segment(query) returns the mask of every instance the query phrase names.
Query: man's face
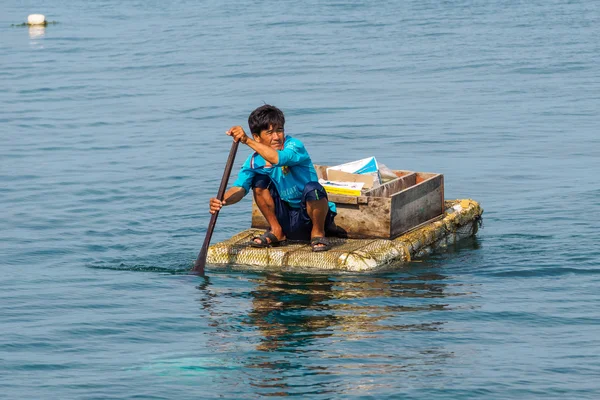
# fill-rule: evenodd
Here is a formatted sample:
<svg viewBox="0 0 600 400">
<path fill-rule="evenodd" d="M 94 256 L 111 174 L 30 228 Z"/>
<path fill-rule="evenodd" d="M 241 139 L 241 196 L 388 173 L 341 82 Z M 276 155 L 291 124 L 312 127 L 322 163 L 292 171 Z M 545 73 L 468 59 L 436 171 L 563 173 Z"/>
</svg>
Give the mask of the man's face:
<svg viewBox="0 0 600 400">
<path fill-rule="evenodd" d="M 262 130 L 259 135 L 254 135 L 256 141 L 269 146 L 276 150 L 282 150 L 283 148 L 285 137 L 284 128 L 278 125 L 269 125 L 269 128 L 266 130 Z"/>
</svg>

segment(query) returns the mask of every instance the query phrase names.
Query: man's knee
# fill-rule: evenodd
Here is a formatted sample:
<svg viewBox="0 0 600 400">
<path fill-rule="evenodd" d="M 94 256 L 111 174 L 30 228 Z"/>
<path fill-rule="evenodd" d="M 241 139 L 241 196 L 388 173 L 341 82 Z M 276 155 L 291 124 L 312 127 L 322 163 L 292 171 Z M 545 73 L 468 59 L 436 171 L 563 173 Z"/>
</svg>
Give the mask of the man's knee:
<svg viewBox="0 0 600 400">
<path fill-rule="evenodd" d="M 265 193 L 269 193 L 269 189 L 267 188 L 257 187 L 253 187 L 255 188 L 252 188 L 254 194 L 259 196 L 265 194 Z"/>
<path fill-rule="evenodd" d="M 327 199 L 327 193 L 323 187 L 320 183 L 315 181 L 311 181 L 306 184 L 303 191 L 302 198 L 303 202 L 315 201 L 323 199 Z"/>
<path fill-rule="evenodd" d="M 253 191 L 253 195 L 256 202 L 261 202 L 259 203 L 266 202 L 271 203 L 274 201 L 274 197 L 271 191 L 267 188 L 256 187 L 252 189 Z"/>
<path fill-rule="evenodd" d="M 261 197 L 269 194 L 269 189 L 271 185 L 271 180 L 268 176 L 264 175 L 256 175 L 253 180 L 251 185 L 253 193 L 255 197 Z"/>
</svg>

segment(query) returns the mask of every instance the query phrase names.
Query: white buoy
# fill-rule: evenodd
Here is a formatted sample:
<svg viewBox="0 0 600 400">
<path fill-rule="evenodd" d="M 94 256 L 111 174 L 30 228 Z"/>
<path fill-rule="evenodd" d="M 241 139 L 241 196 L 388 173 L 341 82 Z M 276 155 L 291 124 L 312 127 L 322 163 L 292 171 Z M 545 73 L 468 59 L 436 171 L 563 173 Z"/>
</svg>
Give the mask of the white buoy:
<svg viewBox="0 0 600 400">
<path fill-rule="evenodd" d="M 28 16 L 28 25 L 32 26 L 33 25 L 46 25 L 46 20 L 44 15 L 40 14 L 32 14 Z"/>
</svg>

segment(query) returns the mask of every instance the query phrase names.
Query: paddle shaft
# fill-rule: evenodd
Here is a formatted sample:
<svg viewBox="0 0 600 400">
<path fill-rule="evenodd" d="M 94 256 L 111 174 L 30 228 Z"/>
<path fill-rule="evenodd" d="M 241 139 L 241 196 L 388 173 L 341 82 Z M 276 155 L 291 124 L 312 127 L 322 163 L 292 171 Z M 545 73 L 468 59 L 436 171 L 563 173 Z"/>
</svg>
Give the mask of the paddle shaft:
<svg viewBox="0 0 600 400">
<path fill-rule="evenodd" d="M 201 275 L 204 275 L 204 269 L 206 261 L 208 249 L 217 219 L 219 213 L 217 210 L 211 217 L 204 242 L 193 268 L 192 271 Z M 234 141 L 232 144 L 227 162 L 218 192 L 217 197 L 218 200 L 222 201 L 226 190 L 227 185 L 232 169 L 239 143 Z"/>
</svg>

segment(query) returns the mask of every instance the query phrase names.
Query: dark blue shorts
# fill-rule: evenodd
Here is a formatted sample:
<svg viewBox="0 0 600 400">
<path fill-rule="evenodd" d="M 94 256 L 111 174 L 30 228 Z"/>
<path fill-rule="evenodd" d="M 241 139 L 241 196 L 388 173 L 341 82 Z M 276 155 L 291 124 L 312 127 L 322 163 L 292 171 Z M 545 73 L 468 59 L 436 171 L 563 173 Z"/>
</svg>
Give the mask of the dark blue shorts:
<svg viewBox="0 0 600 400">
<path fill-rule="evenodd" d="M 293 208 L 285 201 L 281 199 L 276 189 L 269 176 L 257 174 L 254 178 L 252 184 L 252 188 L 257 188 L 268 189 L 275 203 L 275 213 L 280 224 L 287 239 L 292 240 L 309 241 L 311 236 L 312 223 L 307 213 L 306 206 L 306 202 L 327 198 L 327 194 L 322 185 L 317 182 L 308 182 L 305 187 L 302 196 L 300 208 Z M 325 231 L 326 233 L 335 227 L 334 220 L 336 214 L 329 210 L 325 221 Z"/>
</svg>

